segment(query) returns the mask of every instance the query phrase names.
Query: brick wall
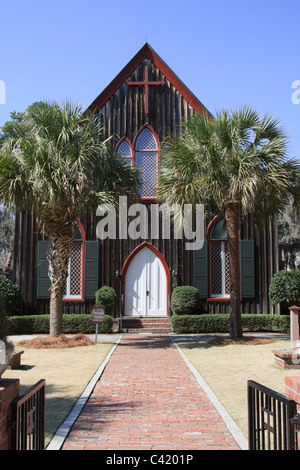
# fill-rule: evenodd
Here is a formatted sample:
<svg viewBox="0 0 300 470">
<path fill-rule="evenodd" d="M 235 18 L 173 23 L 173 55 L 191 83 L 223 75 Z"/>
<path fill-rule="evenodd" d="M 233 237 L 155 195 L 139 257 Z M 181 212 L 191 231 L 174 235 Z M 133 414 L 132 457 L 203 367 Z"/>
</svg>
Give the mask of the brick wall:
<svg viewBox="0 0 300 470">
<path fill-rule="evenodd" d="M 288 376 L 290 377 L 285 377 L 285 394 L 290 398 L 294 400 L 297 404 L 297 410 L 299 414 L 300 412 L 300 377 L 294 376 Z M 298 429 L 298 449 L 300 449 L 300 433 Z"/>
<path fill-rule="evenodd" d="M 14 399 L 19 396 L 19 379 L 0 379 L 0 450 L 10 450 L 11 440 L 11 429 L 8 425 L 10 418 L 10 405 Z"/>
</svg>

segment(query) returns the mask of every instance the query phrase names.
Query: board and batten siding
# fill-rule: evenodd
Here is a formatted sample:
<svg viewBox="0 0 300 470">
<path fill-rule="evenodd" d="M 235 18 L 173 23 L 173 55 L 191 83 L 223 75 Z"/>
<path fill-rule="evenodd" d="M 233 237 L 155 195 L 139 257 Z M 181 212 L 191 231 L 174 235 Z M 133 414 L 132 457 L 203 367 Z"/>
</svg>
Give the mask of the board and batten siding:
<svg viewBox="0 0 300 470">
<path fill-rule="evenodd" d="M 136 67 L 101 105 L 92 108 L 102 121 L 105 131 L 104 137 L 111 137 L 114 147 L 122 137 L 127 137 L 132 144 L 137 133 L 146 123 L 154 130 L 161 145 L 165 139 L 179 133 L 183 122 L 196 112 L 191 104 L 153 63 L 147 56 Z M 128 256 L 140 243 L 147 241 L 155 246 L 167 262 L 170 272 L 170 293 L 177 285 L 193 285 L 195 276 L 203 276 L 199 270 L 195 271 L 193 251 L 185 251 L 185 240 L 175 240 L 173 235 L 169 241 L 161 238 L 153 240 L 149 237 L 144 240 L 99 240 L 97 280 L 95 273 L 95 258 L 87 261 L 92 266 L 90 281 L 95 283 L 89 292 L 97 286 L 107 285 L 116 289 L 119 301 L 114 315 L 120 316 L 122 305 L 122 268 Z M 13 257 L 12 278 L 22 289 L 24 314 L 49 313 L 49 300 L 37 297 L 38 281 L 38 242 L 46 240 L 42 229 L 37 226 L 34 214 L 28 210 L 16 214 L 14 253 Z M 278 269 L 279 264 L 276 221 L 267 221 L 260 230 L 255 231 L 251 216 L 241 224 L 241 240 L 252 241 L 251 244 L 242 243 L 245 248 L 250 246 L 255 259 L 255 297 L 250 297 L 242 301 L 242 313 L 276 313 L 268 298 L 268 290 L 270 279 Z M 128 85 L 128 80 L 133 82 L 144 80 L 144 66 L 148 66 L 149 80 L 164 81 L 165 85 L 149 86 L 149 114 L 145 115 L 144 98 L 144 86 Z M 95 302 L 92 298 L 82 302 L 64 302 L 64 313 L 90 313 L 90 306 Z M 87 242 L 96 242 L 96 214 L 88 214 L 81 222 L 84 228 Z M 203 283 L 203 310 L 209 313 L 229 313 L 229 302 L 205 302 L 205 287 Z M 244 277 L 244 288 L 253 289 L 253 279 Z M 148 212 L 150 218 L 151 205 L 147 204 Z"/>
</svg>

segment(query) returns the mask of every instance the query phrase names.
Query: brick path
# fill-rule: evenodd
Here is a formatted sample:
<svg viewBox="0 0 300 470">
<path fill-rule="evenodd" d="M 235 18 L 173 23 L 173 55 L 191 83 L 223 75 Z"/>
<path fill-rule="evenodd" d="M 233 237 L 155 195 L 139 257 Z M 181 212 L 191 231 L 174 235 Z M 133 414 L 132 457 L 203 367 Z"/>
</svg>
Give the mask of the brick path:
<svg viewBox="0 0 300 470">
<path fill-rule="evenodd" d="M 78 419 L 74 424 L 63 446 L 63 450 L 90 450 L 94 449 L 123 450 L 157 449 L 164 450 L 240 449 L 220 416 L 194 377 L 168 336 L 160 335 L 124 335 Z"/>
</svg>

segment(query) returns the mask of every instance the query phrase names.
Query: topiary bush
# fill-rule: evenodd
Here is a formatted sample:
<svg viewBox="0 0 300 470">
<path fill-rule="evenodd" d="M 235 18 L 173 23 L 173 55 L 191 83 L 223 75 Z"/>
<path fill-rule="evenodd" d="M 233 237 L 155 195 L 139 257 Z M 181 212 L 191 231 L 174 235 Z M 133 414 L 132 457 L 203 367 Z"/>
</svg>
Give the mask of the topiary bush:
<svg viewBox="0 0 300 470">
<path fill-rule="evenodd" d="M 300 302 L 300 270 L 296 269 L 291 271 L 284 270 L 277 273 L 271 278 L 269 289 L 269 296 L 271 301 L 273 305 L 279 304 L 285 309 L 295 304 L 299 306 Z"/>
<path fill-rule="evenodd" d="M 104 306 L 105 308 L 105 313 L 108 315 L 112 315 L 114 307 L 115 307 L 117 300 L 117 295 L 115 290 L 111 287 L 106 286 L 102 286 L 96 293 L 95 298 L 96 296 L 96 303 L 95 301 L 96 306 Z"/>
<path fill-rule="evenodd" d="M 201 300 L 199 292 L 197 288 L 190 286 L 179 286 L 174 289 L 172 293 L 171 302 L 171 308 L 174 315 L 195 315 L 200 313 Z"/>
<path fill-rule="evenodd" d="M 16 315 L 20 313 L 21 309 L 21 304 L 22 298 L 20 289 L 18 285 L 14 284 L 8 279 L 4 276 L 0 274 L 0 294 L 3 300 L 3 306 L 8 316 Z"/>
</svg>

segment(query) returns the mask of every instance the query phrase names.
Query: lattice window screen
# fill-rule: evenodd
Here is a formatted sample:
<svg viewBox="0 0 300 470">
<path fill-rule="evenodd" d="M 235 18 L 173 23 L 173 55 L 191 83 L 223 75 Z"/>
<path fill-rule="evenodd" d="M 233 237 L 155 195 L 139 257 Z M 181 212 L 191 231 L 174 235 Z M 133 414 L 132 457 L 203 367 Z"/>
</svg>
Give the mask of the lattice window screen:
<svg viewBox="0 0 300 470">
<path fill-rule="evenodd" d="M 157 143 L 155 138 L 150 129 L 146 128 L 140 133 L 138 137 L 135 148 L 138 152 L 138 150 L 142 151 L 149 150 L 157 150 Z"/>
<path fill-rule="evenodd" d="M 228 247 L 227 242 L 222 242 L 220 243 L 211 243 L 210 248 L 210 292 L 211 296 L 226 296 L 230 295 L 230 281 L 229 258 Z"/>
<path fill-rule="evenodd" d="M 142 185 L 139 189 L 141 197 L 144 198 L 156 198 L 156 192 L 158 172 L 158 160 L 157 143 L 155 138 L 151 131 L 147 128 L 142 131 L 137 140 L 135 148 L 135 163 L 136 167 L 140 169 L 140 176 L 142 181 Z"/>
<path fill-rule="evenodd" d="M 71 296 L 81 297 L 82 292 L 82 243 L 73 243 L 71 250 L 71 255 L 69 265 L 69 270 L 68 277 L 65 288 L 64 292 L 64 296 L 67 298 Z"/>
<path fill-rule="evenodd" d="M 228 246 L 227 242 L 224 242 L 224 251 L 225 249 L 224 256 L 224 267 L 225 285 L 225 295 L 230 295 L 230 272 L 229 255 Z"/>
<path fill-rule="evenodd" d="M 124 140 L 120 145 L 117 151 L 117 155 L 121 157 L 124 164 L 132 165 L 132 152 L 130 146 L 126 140 Z"/>
</svg>

